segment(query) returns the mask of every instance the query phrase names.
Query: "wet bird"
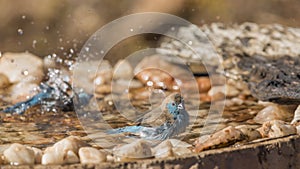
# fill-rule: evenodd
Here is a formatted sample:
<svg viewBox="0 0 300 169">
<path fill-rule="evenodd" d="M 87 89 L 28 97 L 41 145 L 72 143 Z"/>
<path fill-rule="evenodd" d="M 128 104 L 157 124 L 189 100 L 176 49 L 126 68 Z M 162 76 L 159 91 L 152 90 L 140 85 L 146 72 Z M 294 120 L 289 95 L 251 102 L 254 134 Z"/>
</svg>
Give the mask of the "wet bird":
<svg viewBox="0 0 300 169">
<path fill-rule="evenodd" d="M 29 99 L 25 101 L 17 103 L 14 105 L 10 107 L 8 107 L 2 110 L 3 112 L 8 113 L 13 113 L 22 114 L 28 109 L 34 106 L 38 105 L 42 105 L 46 107 L 46 108 L 50 110 L 54 108 L 57 108 L 63 111 L 70 111 L 74 110 L 73 98 L 77 99 L 81 103 L 86 105 L 91 98 L 93 96 L 85 93 L 79 93 L 77 94 L 73 91 L 74 95 L 69 95 L 66 90 L 67 89 L 63 89 L 58 85 L 52 84 L 52 86 L 46 83 L 41 83 L 40 86 L 40 92 Z M 67 82 L 63 82 L 63 84 L 67 86 L 68 89 L 72 89 L 71 85 Z"/>
<path fill-rule="evenodd" d="M 128 126 L 120 128 L 108 130 L 107 133 L 110 134 L 114 134 L 127 133 L 133 135 L 138 136 L 141 138 L 152 140 L 164 140 L 170 138 L 179 134 L 185 131 L 187 126 L 189 125 L 189 115 L 185 109 L 184 100 L 180 94 L 175 94 L 172 101 L 166 103 L 166 109 L 168 113 L 172 118 L 173 119 L 168 120 L 159 126 L 157 126 L 151 127 L 138 125 L 134 126 Z"/>
</svg>

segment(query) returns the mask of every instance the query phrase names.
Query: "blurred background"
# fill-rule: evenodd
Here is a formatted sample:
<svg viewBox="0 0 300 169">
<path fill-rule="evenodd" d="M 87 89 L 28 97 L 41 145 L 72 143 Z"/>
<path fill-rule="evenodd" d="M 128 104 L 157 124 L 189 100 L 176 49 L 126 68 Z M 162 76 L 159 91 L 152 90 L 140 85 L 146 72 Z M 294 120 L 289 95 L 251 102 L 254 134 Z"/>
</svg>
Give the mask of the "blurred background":
<svg viewBox="0 0 300 169">
<path fill-rule="evenodd" d="M 114 0 L 88 0 L 84 1 L 76 0 L 42 0 L 44 1 L 32 0 L 15 1 L 7 0 L 0 0 L 0 49 L 1 53 L 8 52 L 21 52 L 28 51 L 41 57 L 55 53 L 60 56 L 75 55 L 80 51 L 83 44 L 92 34 L 102 26 L 119 17 L 138 12 L 163 12 L 176 15 L 198 25 L 208 24 L 212 22 L 236 23 L 249 22 L 253 22 L 262 24 L 277 23 L 287 26 L 300 27 L 300 0 L 213 0 L 124 0 L 120 1 Z M 135 40 L 135 45 L 128 45 L 129 42 L 118 46 L 118 52 L 110 54 L 116 57 L 121 53 L 127 55 L 132 48 L 141 47 L 145 42 L 144 38 L 138 38 L 138 41 Z"/>
</svg>

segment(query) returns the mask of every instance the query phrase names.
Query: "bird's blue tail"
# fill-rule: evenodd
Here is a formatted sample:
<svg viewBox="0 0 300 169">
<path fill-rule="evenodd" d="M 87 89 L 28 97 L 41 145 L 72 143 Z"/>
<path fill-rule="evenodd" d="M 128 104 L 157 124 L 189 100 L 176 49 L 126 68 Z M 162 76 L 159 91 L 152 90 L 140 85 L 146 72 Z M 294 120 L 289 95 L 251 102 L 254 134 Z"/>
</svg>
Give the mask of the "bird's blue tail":
<svg viewBox="0 0 300 169">
<path fill-rule="evenodd" d="M 121 128 L 113 129 L 106 131 L 106 133 L 111 134 L 126 133 L 124 132 L 137 133 L 139 132 L 145 127 L 141 126 L 128 126 Z"/>
</svg>

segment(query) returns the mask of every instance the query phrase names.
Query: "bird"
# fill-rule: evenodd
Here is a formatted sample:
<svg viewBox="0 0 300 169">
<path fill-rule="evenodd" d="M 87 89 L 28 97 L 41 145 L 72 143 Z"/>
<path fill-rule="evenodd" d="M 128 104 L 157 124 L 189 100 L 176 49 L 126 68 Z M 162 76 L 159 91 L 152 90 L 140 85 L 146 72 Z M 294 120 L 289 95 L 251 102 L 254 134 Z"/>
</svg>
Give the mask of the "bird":
<svg viewBox="0 0 300 169">
<path fill-rule="evenodd" d="M 131 126 L 127 126 L 119 128 L 113 129 L 108 130 L 106 133 L 111 134 L 116 134 L 127 133 L 134 136 L 137 136 L 144 139 L 153 140 L 165 140 L 184 132 L 189 124 L 189 115 L 185 108 L 184 100 L 182 96 L 178 93 L 172 95 L 173 99 L 166 104 L 166 109 L 171 116 L 173 120 L 168 120 L 164 123 L 159 126 L 150 127 L 146 126 L 139 125 Z"/>
<path fill-rule="evenodd" d="M 39 105 L 44 105 L 48 108 L 50 108 L 54 107 L 59 108 L 64 111 L 70 111 L 74 110 L 74 107 L 73 98 L 80 101 L 77 101 L 82 104 L 87 104 L 88 102 L 92 97 L 93 96 L 84 92 L 78 93 L 74 92 L 73 91 L 74 95 L 70 95 L 65 91 L 58 86 L 59 85 L 54 85 L 50 86 L 49 84 L 45 83 L 41 83 L 39 87 L 40 87 L 40 92 L 35 95 L 31 98 L 25 101 L 20 102 L 15 104 L 15 105 L 8 107 L 2 110 L 1 111 L 5 113 L 13 113 L 22 114 L 28 109 L 34 106 Z M 72 89 L 71 85 L 67 82 L 62 83 L 66 84 L 69 89 Z"/>
</svg>

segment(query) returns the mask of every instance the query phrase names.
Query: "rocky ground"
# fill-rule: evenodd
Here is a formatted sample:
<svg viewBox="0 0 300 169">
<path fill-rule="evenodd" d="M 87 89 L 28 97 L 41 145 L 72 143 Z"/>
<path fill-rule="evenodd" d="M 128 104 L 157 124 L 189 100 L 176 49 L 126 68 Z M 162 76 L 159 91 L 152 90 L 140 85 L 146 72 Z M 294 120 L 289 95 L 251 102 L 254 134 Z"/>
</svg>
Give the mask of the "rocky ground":
<svg viewBox="0 0 300 169">
<path fill-rule="evenodd" d="M 88 92 L 92 92 L 91 87 L 95 85 L 94 98 L 98 105 L 88 105 L 91 111 L 80 114 L 73 112 L 64 112 L 57 108 L 48 109 L 44 106 L 36 106 L 29 109 L 23 114 L 8 114 L 1 112 L 0 143 L 1 164 L 21 165 L 28 164 L 87 164 L 108 162 L 113 163 L 152 159 L 163 159 L 194 155 L 208 150 L 226 147 L 235 147 L 260 142 L 271 139 L 300 134 L 297 120 L 293 119 L 294 115 L 300 112 L 296 101 L 298 96 L 287 93 L 276 96 L 284 98 L 285 102 L 291 100 L 289 104 L 266 102 L 259 101 L 259 97 L 253 97 L 253 90 L 249 90 L 247 81 L 243 81 L 250 73 L 238 66 L 240 55 L 250 58 L 262 58 L 267 63 L 266 59 L 280 58 L 287 55 L 294 59 L 299 57 L 299 40 L 300 34 L 298 29 L 284 27 L 280 25 L 258 25 L 250 23 L 228 26 L 220 24 L 205 25 L 201 28 L 211 41 L 223 59 L 224 71 L 222 75 L 217 71 L 207 76 L 195 76 L 194 82 L 186 78 L 186 70 L 173 61 L 161 59 L 165 52 L 171 53 L 185 59 L 187 65 L 200 66 L 204 58 L 195 57 L 190 53 L 186 53 L 185 47 L 173 41 L 163 41 L 161 53 L 144 58 L 134 67 L 126 60 L 120 60 L 114 67 L 107 61 L 103 61 L 100 68 L 95 76 L 87 76 L 77 81 L 77 85 Z M 0 60 L 0 71 L 1 107 L 5 107 L 14 103 L 28 99 L 39 91 L 40 82 L 49 80 L 52 76 L 72 83 L 72 65 L 74 60 L 62 59 L 54 54 L 42 59 L 29 53 L 3 53 Z M 120 136 L 112 136 L 103 132 L 106 126 L 100 121 L 101 117 L 113 128 L 132 125 L 135 117 L 154 107 L 165 107 L 161 94 L 168 95 L 173 92 L 192 91 L 194 83 L 198 87 L 197 92 L 183 93 L 186 103 L 186 108 L 190 116 L 190 125 L 186 131 L 174 138 L 157 143 Z M 198 42 L 193 30 L 186 29 L 183 35 L 190 38 L 194 37 L 192 45 L 196 47 L 204 41 Z M 299 85 L 296 76 L 294 80 L 289 82 L 296 89 Z M 97 69 L 99 65 L 87 62 L 89 69 Z M 193 73 L 200 75 L 199 69 L 193 68 Z M 127 104 L 123 100 L 130 99 L 132 105 Z M 84 67 L 76 72 L 78 73 L 86 71 Z M 122 115 L 116 103 L 122 106 Z M 159 65 L 160 69 L 155 69 L 152 65 Z M 219 108 L 224 106 L 224 110 L 220 114 Z M 218 66 L 209 60 L 212 67 Z M 265 91 L 261 89 L 257 93 L 261 93 Z M 224 89 L 223 82 L 227 83 Z M 212 103 L 217 107 L 211 107 Z"/>
</svg>

